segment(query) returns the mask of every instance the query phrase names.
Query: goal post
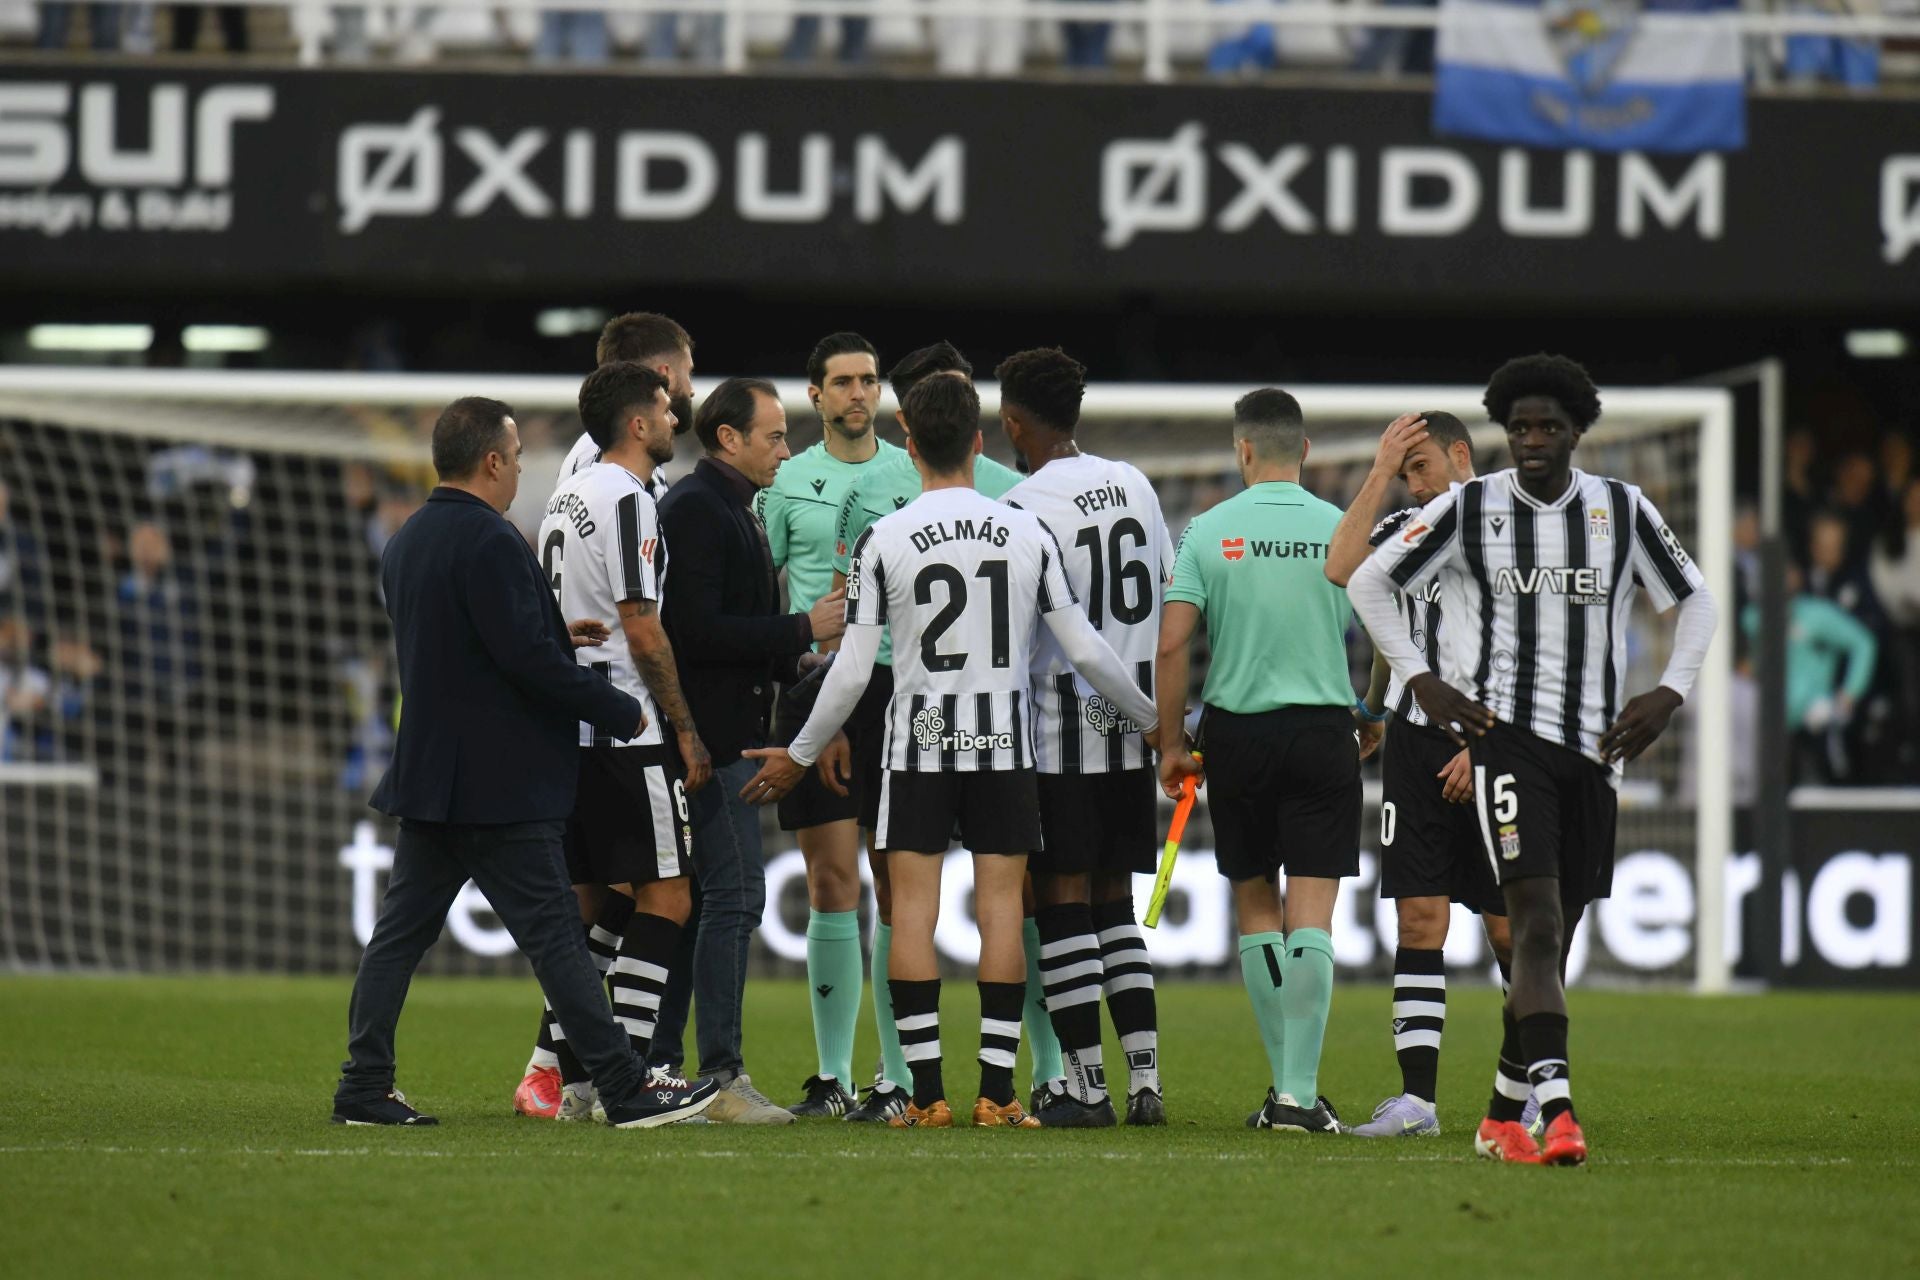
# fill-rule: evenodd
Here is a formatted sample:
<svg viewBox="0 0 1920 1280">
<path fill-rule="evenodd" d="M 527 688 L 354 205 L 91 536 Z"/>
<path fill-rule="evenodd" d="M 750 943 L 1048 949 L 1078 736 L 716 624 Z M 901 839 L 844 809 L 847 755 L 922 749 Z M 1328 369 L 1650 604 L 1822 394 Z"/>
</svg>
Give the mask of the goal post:
<svg viewBox="0 0 1920 1280">
<path fill-rule="evenodd" d="M 573 376 L 359 374 L 0 366 L 0 480 L 11 495 L 0 523 L 22 534 L 38 559 L 39 600 L 0 588 L 0 622 L 13 611 L 54 702 L 0 730 L 0 966 L 337 971 L 351 968 L 383 851 L 364 803 L 390 746 L 391 663 L 375 568 L 381 541 L 431 484 L 430 428 L 440 408 L 458 396 L 490 396 L 514 406 L 528 450 L 515 520 L 531 529 L 579 425 Z M 1732 395 L 1717 388 L 1603 389 L 1604 418 L 1581 443 L 1577 464 L 1645 487 L 1698 560 L 1722 614 L 1700 682 L 1671 732 L 1627 772 L 1619 854 L 1639 891 L 1588 917 L 1602 981 L 1681 980 L 1706 993 L 1728 989 L 1726 875 L 1733 834 Z M 1248 384 L 1093 384 L 1084 399 L 1081 435 L 1089 450 L 1133 461 L 1157 483 L 1173 529 L 1239 488 L 1225 426 Z M 1448 410 L 1472 425 L 1483 468 L 1505 466 L 1504 436 L 1484 418 L 1479 385 L 1295 386 L 1309 424 L 1308 487 L 1341 504 L 1358 486 L 1385 423 L 1407 410 Z M 1343 973 L 1383 973 L 1391 924 L 1372 901 L 1349 904 Z M 145 521 L 169 522 L 182 614 L 140 585 L 138 534 Z M 497 972 L 501 938 L 470 915 L 430 963 L 440 971 Z M 1652 686 L 1663 664 L 1672 626 L 1637 621 L 1627 681 L 1635 692 Z M 803 379 L 777 379 L 796 452 L 819 437 Z M 987 449 L 1006 457 L 993 383 L 980 384 Z M 693 462 L 690 438 L 668 471 L 681 475 Z M 696 399 L 718 381 L 698 378 Z M 1202 969 L 1219 953 L 1196 950 Z"/>
</svg>

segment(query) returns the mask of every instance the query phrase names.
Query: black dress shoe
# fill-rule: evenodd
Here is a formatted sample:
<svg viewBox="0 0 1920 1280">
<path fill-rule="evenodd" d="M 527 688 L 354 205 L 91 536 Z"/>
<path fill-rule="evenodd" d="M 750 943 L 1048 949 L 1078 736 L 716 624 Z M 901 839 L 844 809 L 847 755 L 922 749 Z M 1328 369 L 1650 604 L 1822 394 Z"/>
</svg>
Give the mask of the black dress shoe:
<svg viewBox="0 0 1920 1280">
<path fill-rule="evenodd" d="M 436 1117 L 422 1114 L 407 1104 L 403 1095 L 395 1088 L 384 1097 L 371 1102 L 351 1102 L 335 1101 L 331 1122 L 335 1124 L 373 1126 L 433 1126 L 439 1124 Z"/>
</svg>

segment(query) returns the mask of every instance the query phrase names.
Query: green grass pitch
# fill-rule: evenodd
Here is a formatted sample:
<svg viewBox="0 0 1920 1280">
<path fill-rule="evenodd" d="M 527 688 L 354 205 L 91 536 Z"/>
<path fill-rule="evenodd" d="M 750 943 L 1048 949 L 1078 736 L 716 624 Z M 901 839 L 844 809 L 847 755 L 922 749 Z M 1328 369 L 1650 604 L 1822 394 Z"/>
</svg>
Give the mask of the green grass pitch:
<svg viewBox="0 0 1920 1280">
<path fill-rule="evenodd" d="M 519 1119 L 508 1112 L 539 1003 L 531 980 L 421 980 L 401 1025 L 401 1086 L 443 1124 L 413 1131 L 348 1130 L 325 1122 L 344 1033 L 347 984 L 341 980 L 0 978 L 0 1260 L 8 1277 L 53 1276 L 834 1276 L 980 1275 L 998 1277 L 1551 1275 L 1867 1277 L 1920 1275 L 1920 997 L 1783 995 L 1705 1000 L 1678 994 L 1575 993 L 1574 1088 L 1594 1157 L 1581 1171 L 1488 1166 L 1470 1153 L 1497 1036 L 1496 996 L 1482 989 L 1455 991 L 1442 1062 L 1442 1138 L 1391 1142 L 1250 1132 L 1242 1124 L 1263 1093 L 1266 1072 L 1243 992 L 1233 985 L 1164 984 L 1160 1003 L 1170 1128 L 1097 1132 L 875 1131 L 822 1120 L 769 1131 L 698 1125 L 636 1133 Z M 1397 1085 L 1382 988 L 1340 987 L 1320 1080 L 1352 1122 Z M 748 1065 L 770 1096 L 790 1102 L 813 1065 L 807 1004 L 799 982 L 754 982 L 749 988 Z M 974 986 L 952 980 L 944 999 L 949 1091 L 962 1113 L 976 1083 Z M 868 1019 L 858 1060 L 874 1059 Z"/>
</svg>

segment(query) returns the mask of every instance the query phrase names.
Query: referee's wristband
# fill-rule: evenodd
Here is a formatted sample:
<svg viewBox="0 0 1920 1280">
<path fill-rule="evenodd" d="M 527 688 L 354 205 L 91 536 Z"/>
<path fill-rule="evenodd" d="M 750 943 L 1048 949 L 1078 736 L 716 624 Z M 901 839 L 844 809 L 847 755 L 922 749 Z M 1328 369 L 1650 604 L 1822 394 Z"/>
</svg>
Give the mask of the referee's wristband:
<svg viewBox="0 0 1920 1280">
<path fill-rule="evenodd" d="M 1370 723 L 1380 723 L 1387 719 L 1391 709 L 1383 710 L 1376 714 L 1371 711 L 1363 698 L 1357 698 L 1354 705 L 1357 713 L 1365 720 Z"/>
</svg>

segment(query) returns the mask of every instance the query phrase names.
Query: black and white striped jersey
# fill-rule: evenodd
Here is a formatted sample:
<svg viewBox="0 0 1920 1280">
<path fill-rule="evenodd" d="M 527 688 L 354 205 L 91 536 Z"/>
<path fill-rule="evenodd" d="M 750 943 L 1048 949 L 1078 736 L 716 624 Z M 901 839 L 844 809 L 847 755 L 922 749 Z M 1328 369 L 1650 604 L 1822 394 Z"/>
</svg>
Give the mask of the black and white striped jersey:
<svg viewBox="0 0 1920 1280">
<path fill-rule="evenodd" d="M 1439 674 L 1489 707 L 1501 719 L 1601 762 L 1598 740 L 1623 707 L 1629 620 L 1635 591 L 1644 589 L 1662 613 L 1705 586 L 1703 577 L 1653 504 L 1632 484 L 1575 470 L 1568 490 L 1552 503 L 1540 503 L 1520 489 L 1516 472 L 1508 470 L 1451 487 L 1383 542 L 1374 555 L 1404 598 L 1438 580 L 1448 623 L 1441 635 Z"/>
<path fill-rule="evenodd" d="M 596 444 L 589 433 L 583 432 L 564 459 L 557 478 L 556 489 L 583 469 L 598 462 L 601 454 L 600 446 Z M 657 502 L 664 497 L 671 483 L 662 466 L 656 466 L 652 475 L 645 483 L 647 493 Z"/>
<path fill-rule="evenodd" d="M 1063 553 L 1067 579 L 1095 627 L 1150 698 L 1158 640 L 1162 592 L 1172 568 L 1174 550 L 1155 491 L 1145 476 L 1128 463 L 1083 454 L 1050 462 L 1003 496 L 1002 502 L 1034 514 L 1048 527 Z M 1154 759 L 1137 726 L 1077 674 L 1049 630 L 1040 629 L 1030 661 L 1036 768 L 1048 774 L 1092 774 L 1148 767 Z"/>
<path fill-rule="evenodd" d="M 892 640 L 894 688 L 883 755 L 887 769 L 924 772 L 969 772 L 1031 768 L 1034 760 L 1030 723 L 1029 662 L 1042 614 L 1077 605 L 1054 535 L 1037 518 L 968 489 L 935 489 L 875 523 L 856 542 L 846 585 L 848 623 L 887 626 Z"/>
<path fill-rule="evenodd" d="M 565 479 L 547 503 L 537 542 L 540 558 L 564 617 L 570 622 L 591 618 L 603 622 L 612 633 L 603 646 L 576 648 L 575 659 L 641 701 L 648 723 L 641 735 L 623 743 L 580 724 L 580 745 L 656 746 L 663 742 L 663 719 L 637 670 L 623 632 L 618 605 L 635 600 L 661 601 L 667 569 L 667 549 L 659 530 L 655 503 L 638 477 L 619 464 L 597 462 Z"/>
<path fill-rule="evenodd" d="M 1420 649 L 1430 668 L 1440 671 L 1441 588 L 1438 581 L 1430 581 L 1416 590 L 1397 592 L 1396 600 L 1414 645 Z M 1399 675 L 1392 672 L 1387 693 L 1387 705 L 1399 720 L 1422 726 L 1432 723 Z M 1419 514 L 1419 508 L 1407 508 L 1389 515 L 1378 523 L 1370 535 L 1370 545 L 1377 548 Z"/>
</svg>

